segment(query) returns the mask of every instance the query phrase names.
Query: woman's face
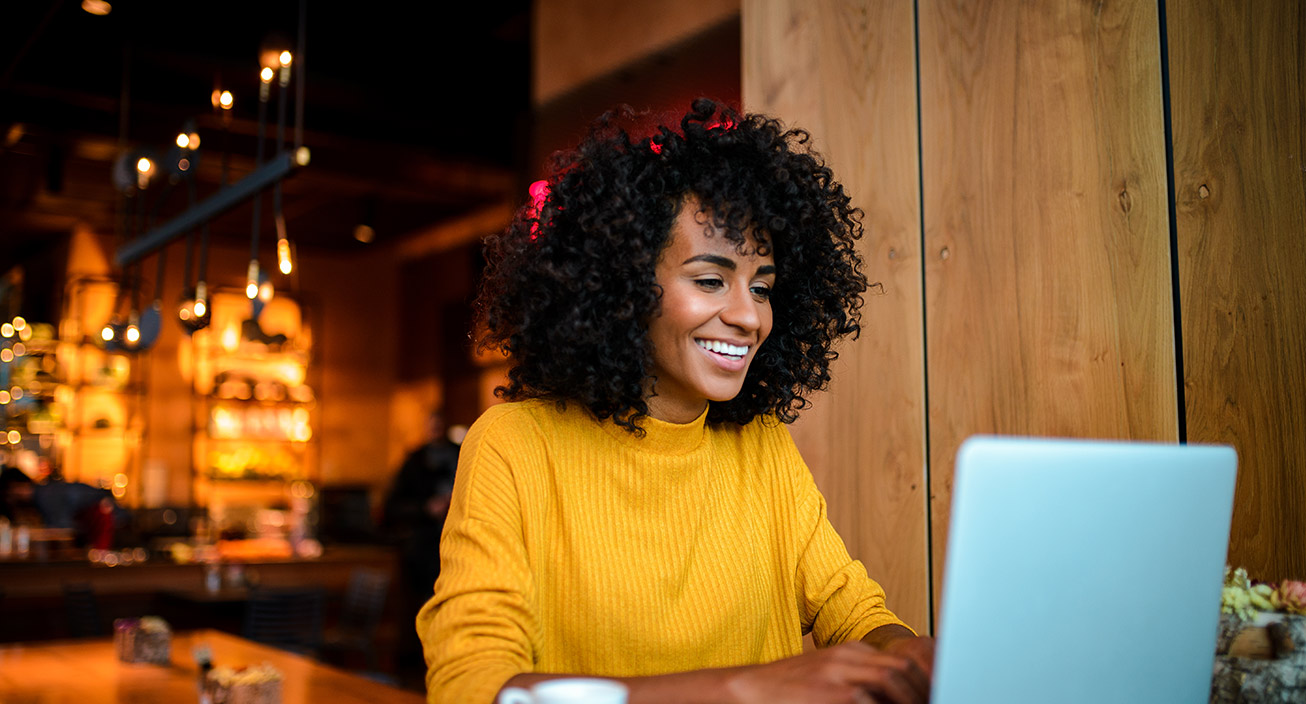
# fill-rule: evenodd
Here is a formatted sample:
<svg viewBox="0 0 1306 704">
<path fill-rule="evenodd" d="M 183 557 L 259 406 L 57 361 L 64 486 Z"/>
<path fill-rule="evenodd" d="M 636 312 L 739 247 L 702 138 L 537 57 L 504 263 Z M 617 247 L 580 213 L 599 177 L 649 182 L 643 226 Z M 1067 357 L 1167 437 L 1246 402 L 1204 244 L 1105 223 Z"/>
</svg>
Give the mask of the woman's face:
<svg viewBox="0 0 1306 704">
<path fill-rule="evenodd" d="M 742 250 L 714 228 L 696 199 L 690 198 L 683 203 L 655 269 L 656 282 L 661 288 L 660 312 L 649 323 L 649 335 L 653 348 L 653 374 L 657 377 L 648 400 L 650 414 L 656 419 L 678 423 L 690 422 L 702 413 L 708 401 L 725 401 L 734 398 L 742 387 L 747 369 L 772 327 L 770 293 L 776 274 L 773 255 L 758 256 L 756 241 L 751 235 Z"/>
</svg>

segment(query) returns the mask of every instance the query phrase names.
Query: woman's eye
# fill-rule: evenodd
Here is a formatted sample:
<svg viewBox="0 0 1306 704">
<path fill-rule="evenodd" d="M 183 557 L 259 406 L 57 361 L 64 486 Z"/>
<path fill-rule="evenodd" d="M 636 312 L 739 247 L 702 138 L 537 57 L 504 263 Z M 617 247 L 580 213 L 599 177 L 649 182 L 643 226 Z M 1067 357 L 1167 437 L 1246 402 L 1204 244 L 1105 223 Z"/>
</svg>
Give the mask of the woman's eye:
<svg viewBox="0 0 1306 704">
<path fill-rule="evenodd" d="M 770 300 L 772 292 L 769 286 L 760 285 L 756 286 L 753 286 L 751 290 L 753 294 L 762 300 Z"/>
<path fill-rule="evenodd" d="M 720 279 L 710 278 L 708 279 L 698 279 L 694 281 L 696 285 L 706 290 L 716 290 L 722 287 L 723 283 Z"/>
</svg>

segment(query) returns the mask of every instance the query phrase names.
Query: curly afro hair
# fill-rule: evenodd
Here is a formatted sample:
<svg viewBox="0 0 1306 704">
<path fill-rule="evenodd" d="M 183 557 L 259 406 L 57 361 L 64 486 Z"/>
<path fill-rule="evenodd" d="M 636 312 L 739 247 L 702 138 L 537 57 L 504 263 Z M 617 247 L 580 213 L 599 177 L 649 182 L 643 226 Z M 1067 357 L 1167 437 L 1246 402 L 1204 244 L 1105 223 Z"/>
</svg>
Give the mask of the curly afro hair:
<svg viewBox="0 0 1306 704">
<path fill-rule="evenodd" d="M 576 150 L 556 155 L 546 194 L 520 209 L 508 229 L 486 241 L 487 264 L 477 303 L 482 348 L 499 349 L 511 358 L 508 384 L 495 392 L 506 399 L 542 398 L 581 403 L 600 419 L 608 418 L 639 435 L 639 421 L 649 413 L 646 394 L 653 364 L 647 322 L 659 312 L 660 293 L 654 271 L 679 210 L 688 198 L 696 198 L 721 233 L 742 248 L 751 229 L 761 247 L 772 249 L 778 270 L 772 295 L 773 329 L 756 353 L 739 394 L 731 401 L 711 403 L 707 422 L 745 424 L 768 413 L 788 424 L 809 404 L 806 397 L 828 385 L 836 340 L 860 332 L 860 309 L 867 284 L 854 243 L 862 234 L 861 215 L 820 157 L 809 149 L 810 135 L 762 115 L 742 115 L 715 101 L 696 99 L 677 130 L 661 125 L 649 136 L 635 138 L 617 122 L 633 116 L 629 110 L 603 115 Z"/>
</svg>

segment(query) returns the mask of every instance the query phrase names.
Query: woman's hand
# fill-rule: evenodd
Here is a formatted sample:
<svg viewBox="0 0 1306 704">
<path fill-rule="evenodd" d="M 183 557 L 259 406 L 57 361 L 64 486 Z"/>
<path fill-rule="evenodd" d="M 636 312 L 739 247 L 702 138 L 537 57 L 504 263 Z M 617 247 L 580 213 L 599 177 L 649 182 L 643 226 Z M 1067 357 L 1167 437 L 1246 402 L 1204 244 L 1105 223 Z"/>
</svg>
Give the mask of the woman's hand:
<svg viewBox="0 0 1306 704">
<path fill-rule="evenodd" d="M 932 662 L 932 641 L 927 638 L 905 638 L 892 640 L 881 650 L 862 642 L 851 642 L 758 666 L 742 668 L 731 673 L 726 685 L 734 700 L 741 703 L 794 704 L 925 704 L 929 697 L 929 674 L 918 663 L 924 661 Z"/>
</svg>

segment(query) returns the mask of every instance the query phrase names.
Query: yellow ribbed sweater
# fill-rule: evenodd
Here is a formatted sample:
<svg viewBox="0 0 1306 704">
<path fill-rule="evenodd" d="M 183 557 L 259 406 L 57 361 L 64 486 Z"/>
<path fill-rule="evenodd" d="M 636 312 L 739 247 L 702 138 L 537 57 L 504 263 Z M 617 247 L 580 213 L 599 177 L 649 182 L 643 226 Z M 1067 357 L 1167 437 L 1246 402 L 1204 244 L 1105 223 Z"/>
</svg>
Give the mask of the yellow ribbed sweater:
<svg viewBox="0 0 1306 704">
<path fill-rule="evenodd" d="M 416 618 L 428 665 L 429 703 L 489 704 L 507 679 L 522 672 L 634 676 L 767 662 L 802 652 L 802 635 L 810 630 L 818 646 L 858 639 L 877 626 L 901 622 L 885 608 L 883 591 L 849 555 L 826 517 L 826 505 L 784 425 L 767 417 L 742 426 L 706 426 L 705 415 L 684 426 L 644 418 L 645 438 L 636 438 L 610 422 L 598 422 L 575 402 L 561 412 L 553 402 L 538 400 L 493 406 L 472 427 L 463 444 L 451 506 L 440 546 L 442 569 L 434 594 Z"/>
</svg>

